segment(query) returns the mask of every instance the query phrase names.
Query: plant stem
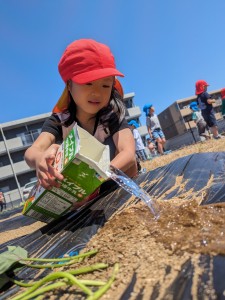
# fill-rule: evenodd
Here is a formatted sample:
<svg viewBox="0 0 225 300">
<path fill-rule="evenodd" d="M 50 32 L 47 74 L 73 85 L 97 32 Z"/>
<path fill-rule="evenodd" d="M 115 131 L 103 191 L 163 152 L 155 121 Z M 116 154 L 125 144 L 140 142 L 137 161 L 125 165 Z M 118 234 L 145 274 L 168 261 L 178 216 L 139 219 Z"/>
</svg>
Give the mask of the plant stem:
<svg viewBox="0 0 225 300">
<path fill-rule="evenodd" d="M 106 282 L 97 280 L 93 280 L 83 279 L 84 280 L 80 280 L 80 282 L 87 286 L 102 286 L 106 284 Z"/>
<path fill-rule="evenodd" d="M 31 261 L 48 262 L 61 262 L 65 261 L 78 259 L 93 255 L 97 253 L 99 251 L 97 250 L 91 250 L 91 251 L 80 254 L 75 256 L 59 258 L 34 258 L 30 257 L 30 258 L 21 259 L 21 261 Z"/>
<path fill-rule="evenodd" d="M 116 263 L 114 267 L 113 273 L 111 277 L 105 285 L 100 288 L 93 294 L 88 297 L 87 300 L 95 300 L 100 299 L 101 296 L 108 290 L 115 279 L 116 276 L 119 270 L 119 264 Z"/>
<path fill-rule="evenodd" d="M 67 272 L 73 275 L 78 275 L 91 272 L 101 269 L 104 269 L 108 267 L 108 264 L 103 263 L 99 263 L 94 265 L 82 267 L 78 269 L 72 270 L 68 270 Z"/>
<path fill-rule="evenodd" d="M 79 281 L 83 284 L 89 286 L 102 286 L 106 284 L 106 282 L 97 280 L 80 279 Z M 19 281 L 14 279 L 10 279 L 10 281 L 19 286 L 24 287 L 30 287 L 34 285 L 34 284 L 38 282 L 39 281 L 27 283 Z"/>
<path fill-rule="evenodd" d="M 36 282 L 32 282 L 28 283 L 30 282 L 27 283 L 20 281 L 10 278 L 10 281 L 19 286 L 24 287 L 29 287 L 33 286 Z"/>
<path fill-rule="evenodd" d="M 56 282 L 58 283 L 54 283 L 41 288 L 33 292 L 22 298 L 20 299 L 24 300 L 33 299 L 33 298 L 45 293 L 46 292 L 50 291 L 57 288 L 67 285 L 65 282 Z"/>
<path fill-rule="evenodd" d="M 92 291 L 83 284 L 72 275 L 67 272 L 55 272 L 55 273 L 48 275 L 41 280 L 36 283 L 29 289 L 23 293 L 17 296 L 10 300 L 18 300 L 22 299 L 24 300 L 24 297 L 38 289 L 41 286 L 50 281 L 52 281 L 56 280 L 60 278 L 68 279 L 70 282 L 70 283 L 82 288 L 80 289 L 88 295 L 92 295 L 93 294 Z"/>
<path fill-rule="evenodd" d="M 77 259 L 73 259 L 66 263 L 60 264 L 31 264 L 21 263 L 25 266 L 32 268 L 38 269 L 42 269 L 49 268 L 49 269 L 60 268 L 64 266 L 68 266 L 76 263 L 77 261 Z"/>
</svg>

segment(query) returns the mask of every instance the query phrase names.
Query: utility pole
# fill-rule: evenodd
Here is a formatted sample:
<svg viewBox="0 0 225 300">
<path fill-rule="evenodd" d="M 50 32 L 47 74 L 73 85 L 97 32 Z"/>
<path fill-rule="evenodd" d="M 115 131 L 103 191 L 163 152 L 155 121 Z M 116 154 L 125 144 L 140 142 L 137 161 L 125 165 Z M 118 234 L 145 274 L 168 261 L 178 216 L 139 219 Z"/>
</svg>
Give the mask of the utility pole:
<svg viewBox="0 0 225 300">
<path fill-rule="evenodd" d="M 9 158 L 13 174 L 16 181 L 16 182 L 19 192 L 22 202 L 23 200 L 23 196 L 21 190 L 20 185 L 18 181 L 17 175 L 16 175 L 12 159 L 11 158 L 11 157 L 7 144 L 6 138 L 5 138 L 3 130 L 1 124 L 0 125 L 0 129 L 3 139 L 4 144 Z"/>
</svg>

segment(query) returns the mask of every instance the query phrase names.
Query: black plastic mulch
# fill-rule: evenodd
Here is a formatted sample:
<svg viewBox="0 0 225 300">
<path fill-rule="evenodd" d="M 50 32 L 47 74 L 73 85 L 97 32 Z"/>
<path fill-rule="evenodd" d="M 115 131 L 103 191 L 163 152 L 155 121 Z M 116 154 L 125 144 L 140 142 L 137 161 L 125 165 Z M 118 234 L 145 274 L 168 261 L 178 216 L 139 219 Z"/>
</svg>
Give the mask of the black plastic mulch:
<svg viewBox="0 0 225 300">
<path fill-rule="evenodd" d="M 20 245 L 28 250 L 29 256 L 44 257 L 57 257 L 69 252 L 82 249 L 100 227 L 102 227 L 112 214 L 116 211 L 130 198 L 129 194 L 120 188 L 116 189 L 96 199 L 86 207 L 80 211 L 75 213 L 70 213 L 59 220 L 49 224 L 29 235 L 12 240 L 0 246 L 0 252 L 7 251 L 7 245 Z M 191 189 L 198 191 L 207 186 L 208 181 L 212 179 L 212 183 L 208 189 L 203 204 L 207 204 L 225 201 L 225 152 L 215 152 L 211 153 L 203 153 L 195 154 L 180 158 L 165 166 L 154 170 L 148 173 L 140 175 L 136 180 L 137 183 L 148 182 L 145 186 L 146 191 L 151 195 L 159 197 L 174 186 L 177 176 L 183 176 L 183 181 L 187 182 L 182 191 L 176 190 L 167 195 L 167 200 L 182 193 Z M 225 259 L 223 255 L 211 256 L 201 255 L 201 265 L 204 269 L 202 276 L 202 281 L 198 283 L 198 289 L 199 299 L 203 299 L 205 294 L 202 292 L 204 288 L 204 282 L 208 281 L 209 271 L 209 264 L 213 265 L 213 280 L 212 287 L 215 291 L 216 295 L 216 299 L 225 299 L 224 293 L 225 287 Z M 164 299 L 191 299 L 191 289 L 193 278 L 193 266 L 189 260 L 183 267 L 176 279 L 167 292 Z M 0 299 L 7 299 L 14 294 L 19 289 L 14 286 L 7 286 L 0 296 Z M 38 271 L 26 268 L 18 273 L 20 278 L 32 279 Z M 128 287 L 128 292 L 124 294 L 122 300 L 129 299 L 135 279 L 134 273 L 133 280 Z M 156 285 L 151 299 L 156 299 L 161 285 Z M 28 217 L 20 216 L 21 226 L 27 221 Z M 137 299 L 142 299 L 141 293 Z"/>
</svg>

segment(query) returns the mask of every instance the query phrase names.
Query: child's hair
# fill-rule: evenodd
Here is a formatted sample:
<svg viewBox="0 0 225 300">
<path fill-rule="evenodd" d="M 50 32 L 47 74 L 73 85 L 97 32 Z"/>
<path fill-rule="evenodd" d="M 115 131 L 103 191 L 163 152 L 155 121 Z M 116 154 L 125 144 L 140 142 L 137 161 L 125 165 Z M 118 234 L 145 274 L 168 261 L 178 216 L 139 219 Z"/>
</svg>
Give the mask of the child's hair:
<svg viewBox="0 0 225 300">
<path fill-rule="evenodd" d="M 114 86 L 113 86 L 108 106 L 101 109 L 96 115 L 96 119 L 98 119 L 100 124 L 101 124 L 105 127 L 109 128 L 111 134 L 113 134 L 114 133 L 115 125 L 121 122 L 125 116 L 125 108 L 124 103 L 122 97 Z M 72 98 L 71 93 L 70 96 L 70 102 L 68 108 L 65 112 L 65 114 L 68 114 L 68 117 L 64 122 L 60 123 L 66 127 L 67 127 L 73 123 L 76 118 L 76 105 Z"/>
</svg>

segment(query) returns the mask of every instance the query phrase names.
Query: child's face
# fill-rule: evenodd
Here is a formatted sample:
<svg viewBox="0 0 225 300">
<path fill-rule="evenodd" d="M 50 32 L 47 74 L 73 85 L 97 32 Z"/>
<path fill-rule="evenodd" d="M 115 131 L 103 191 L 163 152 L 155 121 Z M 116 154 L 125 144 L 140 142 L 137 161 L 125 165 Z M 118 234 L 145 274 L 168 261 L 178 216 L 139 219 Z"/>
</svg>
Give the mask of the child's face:
<svg viewBox="0 0 225 300">
<path fill-rule="evenodd" d="M 154 113 L 155 111 L 154 107 L 152 106 L 151 105 L 150 112 L 150 113 Z"/>
<path fill-rule="evenodd" d="M 76 105 L 77 112 L 78 114 L 82 113 L 91 116 L 95 116 L 100 109 L 107 106 L 109 102 L 114 81 L 114 76 L 104 78 L 84 84 L 78 84 L 71 81 L 69 84 L 69 89 Z"/>
<path fill-rule="evenodd" d="M 204 87 L 204 91 L 207 91 L 207 87 L 209 87 L 205 85 Z"/>
</svg>

